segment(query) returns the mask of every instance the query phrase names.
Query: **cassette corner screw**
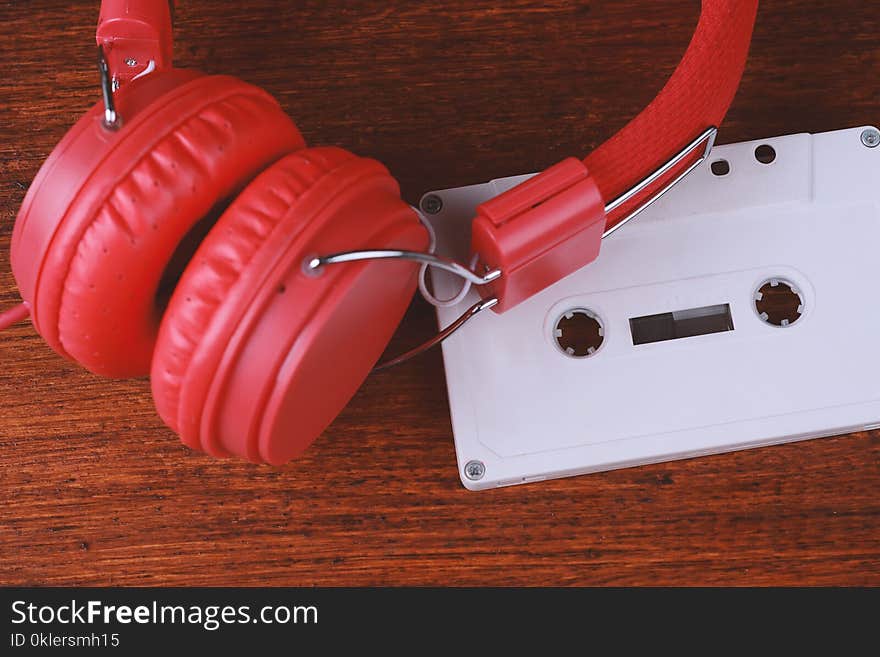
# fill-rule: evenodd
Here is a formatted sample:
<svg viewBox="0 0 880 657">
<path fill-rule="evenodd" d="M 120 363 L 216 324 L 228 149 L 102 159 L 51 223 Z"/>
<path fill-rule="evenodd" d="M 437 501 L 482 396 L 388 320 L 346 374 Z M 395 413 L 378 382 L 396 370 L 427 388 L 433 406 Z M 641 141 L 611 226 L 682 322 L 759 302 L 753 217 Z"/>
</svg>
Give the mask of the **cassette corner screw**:
<svg viewBox="0 0 880 657">
<path fill-rule="evenodd" d="M 443 201 L 437 194 L 429 194 L 422 200 L 421 205 L 423 211 L 428 214 L 434 215 L 439 214 L 443 207 Z"/>
<path fill-rule="evenodd" d="M 880 146 L 880 131 L 874 128 L 867 128 L 861 134 L 861 140 L 864 146 L 871 148 L 875 148 Z"/>
<path fill-rule="evenodd" d="M 484 477 L 486 470 L 484 463 L 476 460 L 472 460 L 466 464 L 464 471 L 467 478 L 472 481 L 478 481 Z"/>
</svg>

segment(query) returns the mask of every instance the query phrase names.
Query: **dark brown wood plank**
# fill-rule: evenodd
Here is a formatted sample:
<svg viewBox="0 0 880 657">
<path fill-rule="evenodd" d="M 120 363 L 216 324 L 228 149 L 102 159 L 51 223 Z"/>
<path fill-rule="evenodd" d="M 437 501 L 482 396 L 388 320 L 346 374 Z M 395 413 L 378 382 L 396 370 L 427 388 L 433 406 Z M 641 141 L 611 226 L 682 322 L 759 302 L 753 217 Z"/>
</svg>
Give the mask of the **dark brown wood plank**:
<svg viewBox="0 0 880 657">
<path fill-rule="evenodd" d="M 0 488 L 4 501 L 0 529 L 0 584 L 271 585 L 364 584 L 880 584 L 880 433 L 874 432 L 476 494 L 465 492 L 457 480 L 441 359 L 437 352 L 392 372 L 374 375 L 306 457 L 281 470 L 220 461 L 187 452 L 155 416 L 146 381 L 109 382 L 95 378 L 58 358 L 24 325 L 0 335 Z M 336 143 L 388 163 L 412 201 L 426 190 L 533 170 L 596 146 L 649 101 L 670 74 L 689 39 L 698 12 L 697 2 L 445 1 L 282 2 L 266 0 L 238 3 L 207 0 L 179 4 L 176 59 L 181 66 L 238 75 L 275 93 L 312 143 Z M 745 81 L 722 132 L 721 142 L 876 123 L 880 96 L 880 21 L 874 4 L 852 0 L 778 0 L 763 3 Z M 7 256 L 12 224 L 27 183 L 75 117 L 98 98 L 92 41 L 98 2 L 0 1 L 0 304 L 5 308 L 16 299 Z M 414 344 L 435 329 L 431 309 L 416 301 L 394 345 Z"/>
</svg>

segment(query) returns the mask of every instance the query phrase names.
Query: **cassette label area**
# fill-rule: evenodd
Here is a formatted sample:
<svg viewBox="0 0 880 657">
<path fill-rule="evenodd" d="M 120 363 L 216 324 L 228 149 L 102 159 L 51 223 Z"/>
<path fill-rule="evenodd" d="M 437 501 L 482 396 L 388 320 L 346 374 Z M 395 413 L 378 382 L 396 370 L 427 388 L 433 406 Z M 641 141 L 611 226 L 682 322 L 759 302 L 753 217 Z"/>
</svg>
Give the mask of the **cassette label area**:
<svg viewBox="0 0 880 657">
<path fill-rule="evenodd" d="M 880 423 L 880 352 L 880 306 L 874 299 L 880 278 L 880 150 L 867 147 L 860 138 L 863 128 L 816 135 L 796 135 L 716 148 L 705 164 L 632 223 L 605 240 L 598 260 L 505 314 L 484 313 L 443 346 L 459 470 L 467 488 L 480 489 L 842 433 Z M 442 251 L 464 257 L 469 223 L 478 204 L 524 179 L 519 177 L 434 193 L 443 203 L 432 217 Z M 438 297 L 455 296 L 459 282 L 441 273 L 431 275 Z M 459 307 L 439 309 L 439 322 L 445 326 L 477 298 L 473 292 Z"/>
</svg>

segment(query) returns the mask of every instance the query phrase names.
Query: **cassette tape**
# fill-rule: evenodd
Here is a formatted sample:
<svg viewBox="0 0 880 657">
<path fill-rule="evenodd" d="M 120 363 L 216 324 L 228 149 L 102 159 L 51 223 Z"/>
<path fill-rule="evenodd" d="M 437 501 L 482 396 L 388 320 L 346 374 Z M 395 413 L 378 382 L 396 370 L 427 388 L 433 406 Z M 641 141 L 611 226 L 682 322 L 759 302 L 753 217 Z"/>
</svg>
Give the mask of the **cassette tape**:
<svg viewBox="0 0 880 657">
<path fill-rule="evenodd" d="M 814 135 L 802 134 L 717 147 L 699 168 L 631 223 L 604 240 L 598 260 L 502 315 L 484 311 L 442 345 L 459 473 L 466 488 L 477 490 L 871 429 L 880 426 L 880 304 L 876 301 L 880 272 L 880 151 L 868 127 Z M 521 176 L 426 195 L 441 252 L 465 260 L 475 206 L 529 177 Z M 436 296 L 455 297 L 461 281 L 443 272 L 431 272 Z M 438 309 L 439 324 L 446 327 L 479 297 L 473 291 L 458 306 Z"/>
</svg>

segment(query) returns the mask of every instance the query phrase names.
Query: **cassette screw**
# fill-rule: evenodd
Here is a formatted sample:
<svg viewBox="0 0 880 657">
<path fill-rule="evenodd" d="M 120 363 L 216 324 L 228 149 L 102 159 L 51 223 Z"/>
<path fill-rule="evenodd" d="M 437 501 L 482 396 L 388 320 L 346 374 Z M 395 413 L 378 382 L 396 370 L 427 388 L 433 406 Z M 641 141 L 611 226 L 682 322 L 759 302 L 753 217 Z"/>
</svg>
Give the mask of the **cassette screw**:
<svg viewBox="0 0 880 657">
<path fill-rule="evenodd" d="M 430 194 L 423 199 L 421 205 L 423 211 L 427 214 L 434 215 L 439 214 L 443 207 L 443 203 L 441 198 L 435 194 Z"/>
<path fill-rule="evenodd" d="M 485 465 L 480 461 L 473 460 L 467 463 L 465 467 L 465 474 L 468 479 L 474 481 L 482 479 L 485 474 Z"/>
<path fill-rule="evenodd" d="M 861 134 L 861 140 L 864 145 L 869 148 L 875 148 L 880 146 L 880 131 L 874 128 L 867 128 Z"/>
<path fill-rule="evenodd" d="M 125 64 L 130 67 L 134 67 L 137 66 L 137 60 L 133 58 L 130 57 L 125 59 Z"/>
</svg>

